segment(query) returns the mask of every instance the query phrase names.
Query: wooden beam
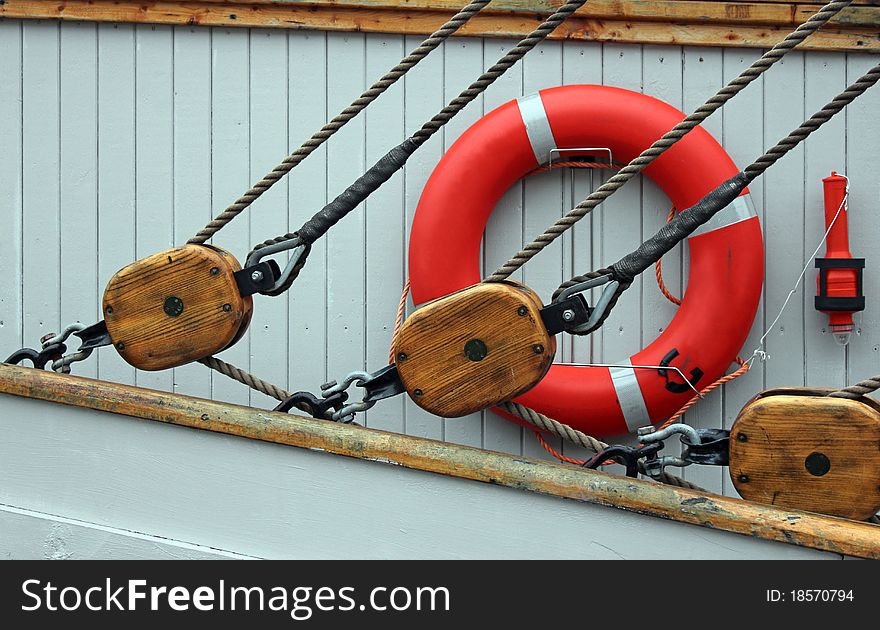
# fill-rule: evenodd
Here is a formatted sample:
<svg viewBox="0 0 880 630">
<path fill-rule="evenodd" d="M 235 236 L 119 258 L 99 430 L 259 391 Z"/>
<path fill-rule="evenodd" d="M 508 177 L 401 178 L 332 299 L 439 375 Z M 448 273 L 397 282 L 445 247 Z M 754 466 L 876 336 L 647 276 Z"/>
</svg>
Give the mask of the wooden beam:
<svg viewBox="0 0 880 630">
<path fill-rule="evenodd" d="M 76 406 L 150 420 L 390 464 L 626 510 L 652 516 L 852 556 L 880 559 L 880 526 L 784 509 L 592 471 L 576 467 L 425 439 L 172 394 L 16 366 L 0 365 L 0 393 Z"/>
<path fill-rule="evenodd" d="M 0 0 L 0 18 L 49 19 L 189 25 L 284 28 L 414 34 L 429 34 L 461 7 L 462 0 L 253 0 L 249 2 L 206 0 L 179 2 L 139 0 L 4 0 Z M 819 8 L 823 3 L 750 0 L 746 2 L 703 0 L 591 0 L 550 36 L 554 39 L 572 39 L 613 42 L 723 46 L 768 48 Z M 880 51 L 880 2 L 876 0 L 857 0 L 856 5 L 844 10 L 830 25 L 800 45 L 805 50 Z M 562 0 L 496 0 L 461 31 L 461 35 L 485 37 L 520 37 L 532 30 L 540 18 L 562 4 Z"/>
</svg>

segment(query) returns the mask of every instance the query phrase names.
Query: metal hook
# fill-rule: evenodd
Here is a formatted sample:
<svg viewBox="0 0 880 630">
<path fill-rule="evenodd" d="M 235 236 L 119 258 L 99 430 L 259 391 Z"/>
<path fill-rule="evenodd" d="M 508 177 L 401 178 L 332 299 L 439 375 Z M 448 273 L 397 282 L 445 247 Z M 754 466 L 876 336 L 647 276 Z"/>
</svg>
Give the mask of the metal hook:
<svg viewBox="0 0 880 630">
<path fill-rule="evenodd" d="M 576 284 L 562 291 L 554 302 L 558 302 L 566 299 L 577 293 L 581 293 L 599 286 L 605 285 L 599 298 L 591 311 L 589 319 L 585 323 L 570 330 L 570 332 L 576 333 L 585 332 L 595 327 L 604 314 L 620 285 L 618 281 L 612 279 L 611 275 L 608 274 Z"/>
<path fill-rule="evenodd" d="M 380 400 L 394 396 L 401 393 L 405 390 L 398 374 L 396 364 L 391 364 L 374 373 L 371 373 L 361 370 L 351 372 L 339 383 L 332 381 L 321 386 L 323 397 L 328 397 L 337 395 L 345 391 L 354 384 L 364 389 L 365 393 L 361 401 L 350 403 L 333 412 L 332 419 L 337 421 L 350 422 L 356 413 L 368 410 Z"/>
<path fill-rule="evenodd" d="M 251 267 L 257 265 L 261 259 L 267 256 L 284 251 L 293 250 L 287 264 L 274 284 L 269 288 L 261 292 L 266 293 L 275 291 L 283 287 L 292 274 L 296 271 L 297 266 L 307 251 L 309 246 L 301 243 L 298 238 L 291 239 L 260 248 L 251 252 L 246 261 L 245 267 Z"/>
<path fill-rule="evenodd" d="M 44 369 L 49 362 L 57 360 L 61 358 L 67 347 L 63 344 L 51 344 L 46 346 L 40 351 L 29 348 L 23 348 L 15 352 L 3 362 L 12 365 L 17 365 L 26 360 L 31 362 L 34 368 L 39 369 Z"/>
</svg>

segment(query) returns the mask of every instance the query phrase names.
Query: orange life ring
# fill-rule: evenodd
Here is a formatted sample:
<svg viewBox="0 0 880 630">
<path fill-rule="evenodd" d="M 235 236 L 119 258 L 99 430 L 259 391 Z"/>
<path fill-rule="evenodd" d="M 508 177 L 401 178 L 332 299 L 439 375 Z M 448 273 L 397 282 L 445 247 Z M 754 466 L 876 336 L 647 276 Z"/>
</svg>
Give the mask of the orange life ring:
<svg viewBox="0 0 880 630">
<path fill-rule="evenodd" d="M 613 87 L 590 85 L 556 87 L 504 104 L 475 123 L 450 148 L 427 181 L 415 214 L 410 240 L 409 270 L 413 300 L 418 305 L 480 282 L 480 245 L 488 218 L 505 191 L 519 179 L 549 160 L 551 150 L 585 147 L 609 147 L 617 161 L 628 162 L 685 117 L 673 106 L 645 95 Z M 763 279 L 763 245 L 760 225 L 747 191 L 689 237 L 690 267 L 687 290 L 672 322 L 650 345 L 620 364 L 635 366 L 669 365 L 678 368 L 698 389 L 712 383 L 727 370 L 747 338 L 760 298 Z M 516 400 L 573 427 L 600 436 L 624 433 L 668 418 L 695 394 L 675 371 L 624 367 L 612 368 L 554 364 L 542 382 Z M 644 171 L 666 194 L 677 208 L 686 209 L 739 170 L 723 148 L 703 128 L 696 128 Z"/>
</svg>

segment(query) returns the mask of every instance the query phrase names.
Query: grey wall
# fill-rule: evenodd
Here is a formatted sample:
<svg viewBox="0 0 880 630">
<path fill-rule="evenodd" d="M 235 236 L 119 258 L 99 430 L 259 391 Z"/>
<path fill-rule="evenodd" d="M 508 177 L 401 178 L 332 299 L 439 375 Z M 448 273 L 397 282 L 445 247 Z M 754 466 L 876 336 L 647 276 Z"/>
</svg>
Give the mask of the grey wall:
<svg viewBox="0 0 880 630">
<path fill-rule="evenodd" d="M 96 321 L 104 284 L 115 271 L 133 260 L 183 242 L 416 44 L 419 38 L 301 31 L 186 28 L 78 23 L 4 21 L 0 25 L 0 285 L 0 348 L 5 353 L 75 320 Z M 295 389 L 310 389 L 355 369 L 377 368 L 386 362 L 394 316 L 404 279 L 407 232 L 422 186 L 446 147 L 483 113 L 519 95 L 563 83 L 603 83 L 643 91 L 690 111 L 759 55 L 759 51 L 554 42 L 539 47 L 412 158 L 406 168 L 319 243 L 293 291 L 280 300 L 258 296 L 251 333 L 223 357 L 265 378 Z M 754 348 L 822 234 L 821 178 L 836 168 L 852 180 L 851 225 L 854 253 L 868 256 L 865 290 L 869 301 L 849 348 L 839 348 L 824 330 L 825 319 L 812 309 L 813 273 L 767 339 L 769 360 L 699 404 L 686 420 L 701 426 L 729 426 L 742 404 L 762 387 L 781 385 L 833 386 L 878 372 L 880 275 L 874 271 L 880 194 L 876 155 L 880 140 L 880 91 L 874 89 L 751 187 L 766 232 L 766 293 L 745 353 Z M 512 45 L 504 40 L 457 39 L 446 44 L 219 235 L 214 242 L 243 257 L 252 244 L 295 227 L 433 113 Z M 878 57 L 865 54 L 794 53 L 705 124 L 742 167 L 874 63 Z M 654 232 L 663 222 L 669 203 L 650 182 L 632 182 L 574 230 L 529 264 L 520 278 L 546 297 L 561 280 L 614 259 Z M 531 178 L 509 191 L 491 220 L 485 243 L 485 266 L 493 268 L 590 191 L 590 174 L 556 172 Z M 625 298 L 601 332 L 588 339 L 562 339 L 560 361 L 613 361 L 628 356 L 651 341 L 675 313 L 648 274 Z M 531 434 L 488 413 L 457 420 L 434 419 L 400 397 L 377 406 L 365 419 L 369 426 L 530 455 L 544 455 Z M 273 402 L 197 365 L 156 373 L 134 372 L 108 348 L 74 369 L 79 374 L 259 406 Z M 722 470 L 687 471 L 687 475 L 711 489 L 732 492 Z M 667 284 L 679 292 L 687 262 L 677 250 L 665 264 Z"/>
<path fill-rule="evenodd" d="M 180 557 L 341 558 L 568 558 L 591 559 L 640 558 L 787 558 L 840 559 L 839 555 L 641 515 L 635 513 L 390 465 L 250 440 L 28 399 L 0 395 L 4 432 L 0 444 L 0 558 Z"/>
</svg>

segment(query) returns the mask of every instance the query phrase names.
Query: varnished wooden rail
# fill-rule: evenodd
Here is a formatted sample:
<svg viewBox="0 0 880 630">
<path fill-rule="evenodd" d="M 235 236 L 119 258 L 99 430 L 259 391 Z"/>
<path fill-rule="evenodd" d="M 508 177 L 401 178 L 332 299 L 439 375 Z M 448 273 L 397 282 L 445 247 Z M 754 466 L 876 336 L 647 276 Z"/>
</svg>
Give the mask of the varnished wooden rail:
<svg viewBox="0 0 880 630">
<path fill-rule="evenodd" d="M 165 1 L 139 0 L 0 0 L 0 17 L 36 19 L 243 27 L 259 27 L 415 34 L 424 35 L 433 31 L 465 3 L 461 0 L 264 0 L 239 1 L 219 0 Z M 759 0 L 737 1 L 706 0 L 591 0 L 549 37 L 553 39 L 578 39 L 591 41 L 769 48 L 825 3 L 808 1 Z M 800 46 L 801 50 L 880 51 L 880 1 L 858 0 Z M 495 0 L 460 32 L 465 36 L 520 37 L 531 31 L 540 19 L 562 4 L 564 0 Z"/>
<path fill-rule="evenodd" d="M 880 559 L 880 526 L 802 512 L 784 510 L 770 506 L 591 471 L 565 465 L 420 438 L 223 403 L 9 365 L 0 365 L 0 393 L 104 411 L 123 415 L 368 460 L 400 465 L 405 467 L 632 511 L 637 513 L 852 556 Z"/>
</svg>

